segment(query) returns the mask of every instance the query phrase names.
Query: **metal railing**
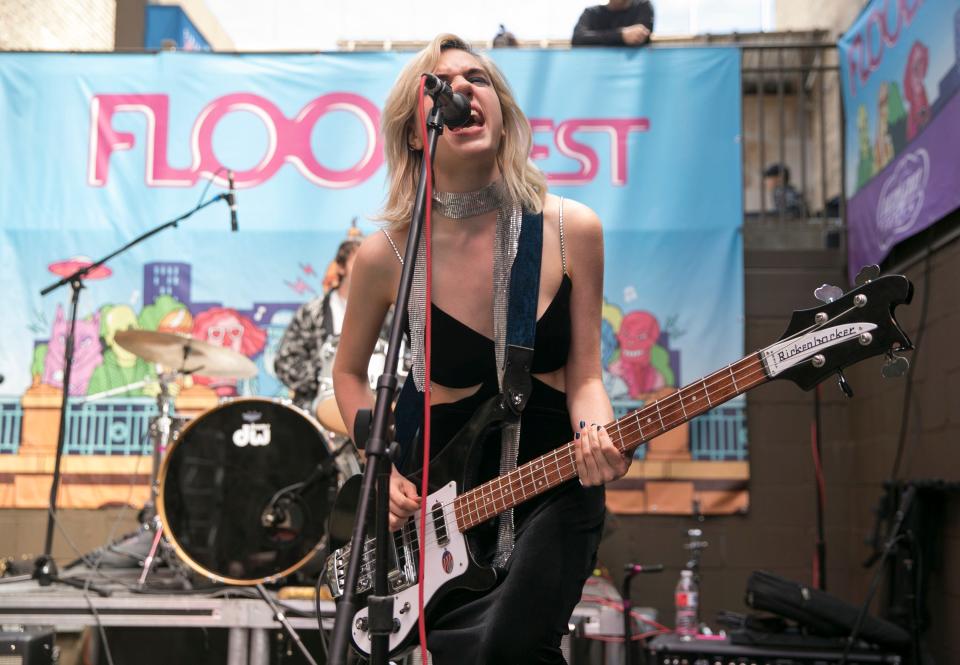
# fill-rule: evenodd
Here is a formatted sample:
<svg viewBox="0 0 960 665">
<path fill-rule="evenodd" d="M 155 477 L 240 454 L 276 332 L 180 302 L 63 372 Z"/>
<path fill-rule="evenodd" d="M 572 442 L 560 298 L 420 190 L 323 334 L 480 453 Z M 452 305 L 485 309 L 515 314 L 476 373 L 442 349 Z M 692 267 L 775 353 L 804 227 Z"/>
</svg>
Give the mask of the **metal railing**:
<svg viewBox="0 0 960 665">
<path fill-rule="evenodd" d="M 0 398 L 0 454 L 17 454 L 21 439 L 22 417 L 22 408 L 18 397 L 12 398 Z"/>
<path fill-rule="evenodd" d="M 844 131 L 837 50 L 834 44 L 816 41 L 803 43 L 772 43 L 741 46 L 741 64 L 743 109 L 745 245 L 773 249 L 839 247 L 845 214 L 842 184 L 844 165 Z M 774 165 L 788 168 L 790 178 L 782 181 L 779 199 L 769 188 L 778 176 L 766 176 L 768 168 Z M 764 242 L 769 235 L 772 243 Z"/>
<path fill-rule="evenodd" d="M 153 398 L 139 398 L 117 399 L 101 402 L 69 402 L 64 453 L 74 455 L 150 455 L 152 450 L 148 437 L 151 418 L 159 413 Z M 18 454 L 23 434 L 23 409 L 19 397 L 0 398 L 0 454 Z M 56 418 L 58 414 L 50 412 L 49 417 Z M 53 453 L 54 441 L 49 443 Z"/>
<path fill-rule="evenodd" d="M 717 407 L 689 421 L 689 442 L 691 459 L 698 461 L 744 461 L 748 459 L 746 416 L 746 404 L 731 403 L 725 406 Z M 643 406 L 644 402 L 628 400 L 616 400 L 612 402 L 615 418 L 620 418 Z M 647 447 L 642 445 L 635 454 L 636 459 L 645 459 Z"/>
<path fill-rule="evenodd" d="M 64 454 L 87 455 L 150 455 L 152 450 L 148 440 L 150 419 L 158 414 L 156 402 L 151 397 L 118 399 L 97 402 L 69 403 Z"/>
</svg>

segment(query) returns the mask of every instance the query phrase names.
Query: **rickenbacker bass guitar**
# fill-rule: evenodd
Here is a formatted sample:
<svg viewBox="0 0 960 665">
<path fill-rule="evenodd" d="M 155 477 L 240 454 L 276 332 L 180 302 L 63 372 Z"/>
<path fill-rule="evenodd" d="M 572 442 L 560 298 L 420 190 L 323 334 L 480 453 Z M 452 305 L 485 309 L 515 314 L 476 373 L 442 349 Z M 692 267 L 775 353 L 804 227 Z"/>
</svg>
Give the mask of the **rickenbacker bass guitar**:
<svg viewBox="0 0 960 665">
<path fill-rule="evenodd" d="M 887 355 L 884 376 L 895 376 L 907 368 L 907 359 L 894 353 L 914 348 L 894 317 L 895 306 L 911 302 L 913 286 L 903 275 L 889 275 L 868 281 L 845 295 L 836 287 L 821 287 L 816 293 L 824 302 L 823 306 L 794 312 L 785 334 L 777 342 L 605 426 L 615 446 L 628 453 L 653 438 L 733 398 L 773 379 L 787 378 L 806 390 L 846 367 L 873 356 Z M 420 511 L 392 535 L 389 583 L 394 605 L 394 630 L 388 643 L 392 657 L 415 646 L 418 617 L 418 548 L 425 547 L 424 597 L 427 620 L 440 598 L 457 588 L 483 590 L 495 584 L 496 571 L 476 563 L 465 533 L 505 511 L 578 476 L 574 461 L 573 441 L 483 484 L 471 483 L 474 443 L 497 418 L 498 409 L 491 399 L 430 463 L 425 542 L 421 543 L 418 531 Z M 352 616 L 352 644 L 362 655 L 371 652 L 366 599 L 373 591 L 375 540 L 370 538 L 365 542 L 357 591 L 362 608 Z M 343 486 L 331 519 L 331 541 L 348 542 L 360 476 Z M 351 552 L 349 543 L 329 555 L 323 572 L 334 598 L 341 597 Z M 419 488 L 419 473 L 411 477 Z"/>
</svg>

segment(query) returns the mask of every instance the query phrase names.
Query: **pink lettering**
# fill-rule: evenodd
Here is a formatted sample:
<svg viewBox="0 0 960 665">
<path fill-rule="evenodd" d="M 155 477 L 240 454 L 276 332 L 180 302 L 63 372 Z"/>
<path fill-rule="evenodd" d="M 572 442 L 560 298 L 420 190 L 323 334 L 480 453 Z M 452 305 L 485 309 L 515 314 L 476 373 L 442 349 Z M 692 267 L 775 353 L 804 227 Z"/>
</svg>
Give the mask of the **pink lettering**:
<svg viewBox="0 0 960 665">
<path fill-rule="evenodd" d="M 851 93 L 855 98 L 857 91 L 857 81 L 861 87 L 865 85 L 872 73 L 880 67 L 887 47 L 895 46 L 901 35 L 903 28 L 910 25 L 924 0 L 896 0 L 896 15 L 891 19 L 889 11 L 890 0 L 885 0 L 881 6 L 876 7 L 864 21 L 862 30 L 852 38 L 848 48 L 847 63 Z"/>
<path fill-rule="evenodd" d="M 145 181 L 149 187 L 190 187 L 201 177 L 215 179 L 221 186 L 226 184 L 225 169 L 213 151 L 213 135 L 218 122 L 232 112 L 250 112 L 262 122 L 267 132 L 267 148 L 254 167 L 235 174 L 236 187 L 253 187 L 269 180 L 285 162 L 290 162 L 308 179 L 321 186 L 331 188 L 353 187 L 371 177 L 383 162 L 383 156 L 379 133 L 380 116 L 377 107 L 363 97 L 350 93 L 330 93 L 309 102 L 294 119 L 289 119 L 270 101 L 251 93 L 235 93 L 218 98 L 204 108 L 195 120 L 190 139 L 192 161 L 188 169 L 171 168 L 167 158 L 168 136 L 169 100 L 167 95 L 95 95 L 91 104 L 90 146 L 88 164 L 88 181 L 91 186 L 101 187 L 107 184 L 110 158 L 112 152 L 131 149 L 135 144 L 135 137 L 129 132 L 118 132 L 113 127 L 113 115 L 124 112 L 142 113 L 147 119 Z M 356 117 L 363 127 L 366 145 L 356 164 L 342 170 L 331 169 L 322 165 L 313 154 L 310 138 L 315 125 L 325 114 L 334 112 L 346 112 Z"/>
<path fill-rule="evenodd" d="M 588 145 L 573 138 L 574 134 L 581 132 L 596 132 L 607 133 L 610 137 L 610 157 L 611 183 L 616 186 L 624 186 L 627 180 L 627 145 L 630 132 L 638 131 L 645 132 L 649 130 L 650 121 L 646 118 L 605 119 L 572 119 L 562 122 L 556 129 L 554 137 L 555 144 L 559 153 L 578 162 L 579 167 L 576 171 L 561 173 L 547 173 L 548 182 L 558 185 L 577 185 L 591 182 L 596 178 L 600 161 L 595 150 Z M 534 131 L 548 131 L 553 129 L 553 121 L 545 119 L 531 119 L 531 126 Z M 530 155 L 533 160 L 549 157 L 549 150 L 543 146 L 534 145 Z"/>
<path fill-rule="evenodd" d="M 132 149 L 136 143 L 132 133 L 114 131 L 112 124 L 114 113 L 135 112 L 143 114 L 146 120 L 146 164 L 145 179 L 149 186 L 191 186 L 196 179 L 189 170 L 174 170 L 167 167 L 168 96 L 159 94 L 127 95 L 94 95 L 91 106 L 90 148 L 88 163 L 88 181 L 90 185 L 101 187 L 107 184 L 110 156 L 115 151 Z"/>
<path fill-rule="evenodd" d="M 201 179 L 211 179 L 226 186 L 226 168 L 214 152 L 213 138 L 216 128 L 225 116 L 238 112 L 251 113 L 263 125 L 267 136 L 266 146 L 254 165 L 233 175 L 237 188 L 253 187 L 270 180 L 285 163 L 291 163 L 305 178 L 319 186 L 333 189 L 354 187 L 373 177 L 383 162 L 383 147 L 379 136 L 380 110 L 369 100 L 353 93 L 337 92 L 321 96 L 307 103 L 294 118 L 289 118 L 271 101 L 251 93 L 233 93 L 215 99 L 202 109 L 195 120 L 189 137 L 190 163 L 184 167 L 171 166 L 168 159 L 169 131 L 169 97 L 164 94 L 97 94 L 92 99 L 88 165 L 88 183 L 95 187 L 107 186 L 112 153 L 134 149 L 138 138 L 132 133 L 114 129 L 114 116 L 124 113 L 138 113 L 146 120 L 144 143 L 144 180 L 149 187 L 191 187 Z M 625 185 L 628 177 L 628 143 L 631 132 L 647 132 L 650 125 L 648 118 L 574 118 L 555 124 L 552 119 L 530 119 L 533 134 L 551 132 L 556 152 L 576 162 L 576 170 L 546 174 L 550 183 L 558 185 L 579 185 L 595 181 L 602 160 L 594 147 L 577 138 L 584 133 L 606 133 L 609 137 L 610 180 L 615 187 Z M 365 143 L 355 163 L 340 170 L 323 165 L 322 156 L 314 154 L 311 137 L 318 122 L 328 114 L 337 112 L 350 114 L 362 127 Z M 533 143 L 530 156 L 534 161 L 550 157 L 549 145 Z"/>
</svg>

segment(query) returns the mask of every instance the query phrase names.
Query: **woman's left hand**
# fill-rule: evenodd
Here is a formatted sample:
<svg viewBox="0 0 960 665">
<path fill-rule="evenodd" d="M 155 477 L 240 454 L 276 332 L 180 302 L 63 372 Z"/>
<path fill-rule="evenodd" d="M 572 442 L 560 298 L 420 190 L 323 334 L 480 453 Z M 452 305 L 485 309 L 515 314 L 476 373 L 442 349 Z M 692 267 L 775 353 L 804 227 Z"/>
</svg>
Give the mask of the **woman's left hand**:
<svg viewBox="0 0 960 665">
<path fill-rule="evenodd" d="M 600 485 L 619 478 L 626 473 L 632 460 L 632 456 L 625 457 L 613 443 L 605 429 L 601 426 L 580 421 L 581 429 L 575 436 L 575 460 L 577 471 L 581 484 L 585 486 Z"/>
</svg>

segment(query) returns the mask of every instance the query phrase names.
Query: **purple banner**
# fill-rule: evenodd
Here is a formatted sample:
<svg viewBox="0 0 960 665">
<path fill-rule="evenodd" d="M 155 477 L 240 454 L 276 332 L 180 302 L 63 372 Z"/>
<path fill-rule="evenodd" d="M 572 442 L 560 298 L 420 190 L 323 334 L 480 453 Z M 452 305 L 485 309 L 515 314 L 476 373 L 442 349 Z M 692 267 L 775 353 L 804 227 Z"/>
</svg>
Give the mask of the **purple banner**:
<svg viewBox="0 0 960 665">
<path fill-rule="evenodd" d="M 899 155 L 848 202 L 849 269 L 852 277 L 862 266 L 880 262 L 896 243 L 933 224 L 960 205 L 960 95 L 954 95 L 937 116 L 921 132 L 903 153 Z"/>
<path fill-rule="evenodd" d="M 845 118 L 845 157 L 844 191 L 847 200 L 849 268 L 852 277 L 863 265 L 881 262 L 895 244 L 937 222 L 960 205 L 960 65 L 960 0 L 871 0 L 838 43 Z"/>
</svg>

